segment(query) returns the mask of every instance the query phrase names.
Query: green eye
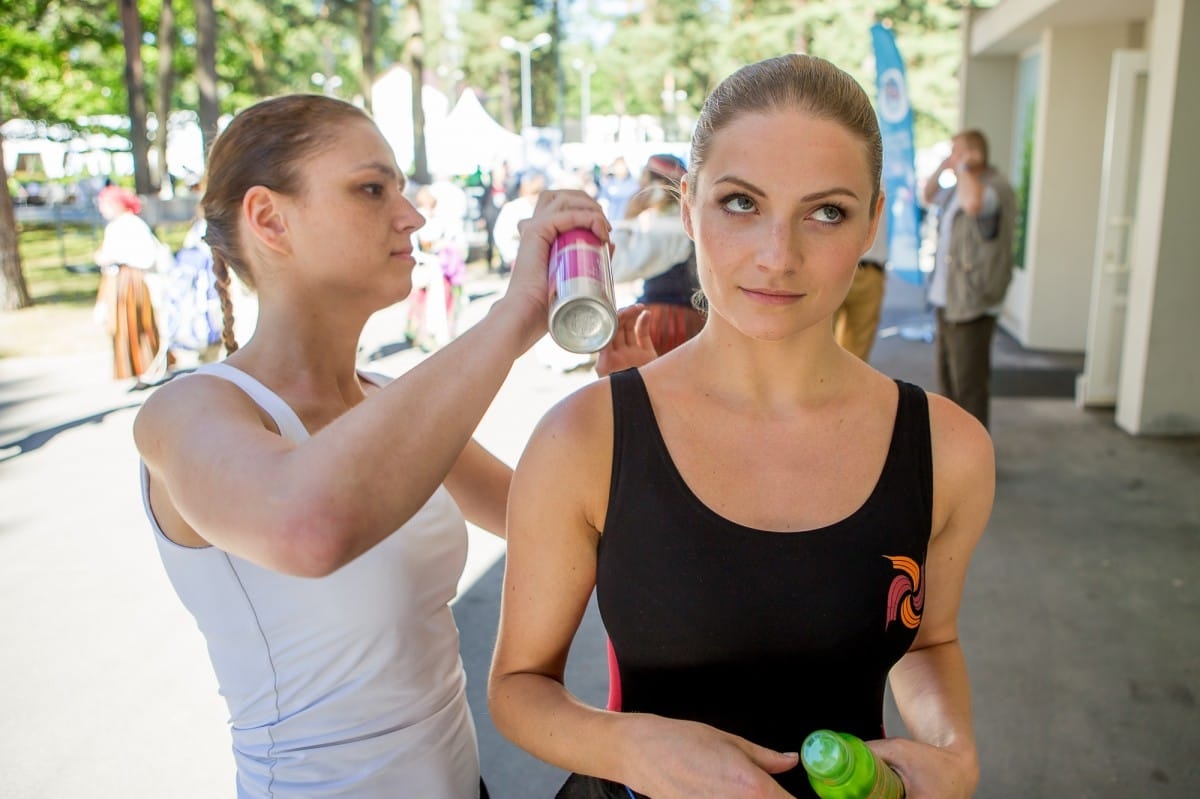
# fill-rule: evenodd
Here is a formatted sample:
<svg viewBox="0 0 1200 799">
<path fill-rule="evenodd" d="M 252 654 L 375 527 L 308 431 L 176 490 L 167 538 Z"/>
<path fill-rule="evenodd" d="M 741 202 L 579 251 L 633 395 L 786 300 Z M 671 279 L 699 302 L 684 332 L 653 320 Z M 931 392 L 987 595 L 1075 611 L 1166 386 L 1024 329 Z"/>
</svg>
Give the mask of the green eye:
<svg viewBox="0 0 1200 799">
<path fill-rule="evenodd" d="M 743 194 L 729 196 L 722 201 L 722 205 L 725 210 L 729 212 L 738 214 L 751 212 L 755 209 L 755 205 L 752 199 Z"/>
<path fill-rule="evenodd" d="M 818 221 L 832 223 L 841 221 L 844 217 L 844 212 L 840 207 L 833 205 L 826 205 L 817 210 L 815 217 Z"/>
</svg>

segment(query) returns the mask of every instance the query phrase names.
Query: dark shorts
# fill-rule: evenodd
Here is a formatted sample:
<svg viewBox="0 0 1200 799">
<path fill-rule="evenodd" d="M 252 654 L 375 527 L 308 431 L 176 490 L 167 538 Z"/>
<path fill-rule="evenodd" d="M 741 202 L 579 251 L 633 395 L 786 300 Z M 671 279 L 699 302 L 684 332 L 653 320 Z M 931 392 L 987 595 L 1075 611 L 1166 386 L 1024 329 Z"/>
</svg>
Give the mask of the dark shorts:
<svg viewBox="0 0 1200 799">
<path fill-rule="evenodd" d="M 556 795 L 555 799 L 649 799 L 634 792 L 625 786 L 615 782 L 594 777 L 573 773 L 568 778 Z"/>
</svg>

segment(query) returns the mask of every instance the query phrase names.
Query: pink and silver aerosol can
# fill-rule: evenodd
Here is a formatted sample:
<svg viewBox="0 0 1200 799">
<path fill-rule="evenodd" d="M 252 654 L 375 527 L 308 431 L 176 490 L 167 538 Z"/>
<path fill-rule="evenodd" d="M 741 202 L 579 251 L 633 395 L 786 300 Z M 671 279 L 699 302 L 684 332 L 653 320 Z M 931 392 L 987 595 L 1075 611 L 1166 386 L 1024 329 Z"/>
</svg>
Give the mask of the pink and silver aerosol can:
<svg viewBox="0 0 1200 799">
<path fill-rule="evenodd" d="M 617 320 L 609 248 L 588 229 L 575 229 L 560 234 L 552 244 L 549 259 L 549 331 L 554 341 L 564 349 L 574 353 L 593 353 L 606 346 L 615 334 Z"/>
</svg>

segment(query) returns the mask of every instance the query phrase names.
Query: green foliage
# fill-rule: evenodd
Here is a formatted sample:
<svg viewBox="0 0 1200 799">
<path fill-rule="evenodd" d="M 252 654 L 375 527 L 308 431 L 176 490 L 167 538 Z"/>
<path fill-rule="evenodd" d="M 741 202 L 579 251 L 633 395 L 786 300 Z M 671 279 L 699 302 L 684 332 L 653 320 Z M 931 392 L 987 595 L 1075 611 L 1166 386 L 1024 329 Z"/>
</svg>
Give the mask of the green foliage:
<svg viewBox="0 0 1200 799">
<path fill-rule="evenodd" d="M 0 28 L 0 118 L 39 118 L 50 122 L 69 121 L 80 115 L 123 113 L 121 35 L 114 4 L 97 0 L 12 0 Z"/>
<path fill-rule="evenodd" d="M 590 83 L 592 113 L 664 114 L 664 91 L 671 88 L 685 114 L 693 115 L 714 85 L 739 65 L 771 55 L 803 49 L 834 61 L 857 77 L 873 96 L 874 76 L 868 28 L 877 19 L 890 23 L 906 61 L 920 147 L 948 137 L 955 123 L 961 3 L 930 0 L 641 0 L 619 14 L 616 4 L 585 3 L 580 0 L 483 0 L 446 4 L 430 0 L 423 4 L 427 79 L 452 97 L 467 85 L 481 91 L 488 111 L 507 122 L 501 108 L 519 106 L 519 58 L 497 45 L 505 33 L 526 42 L 542 31 L 553 32 L 556 1 L 563 35 L 549 47 L 533 52 L 534 123 L 556 124 L 561 71 L 567 109 L 578 109 L 581 78 L 572 61 L 581 58 L 597 66 Z M 373 2 L 377 33 L 376 60 L 378 72 L 401 60 L 411 32 L 405 30 L 403 0 L 218 0 L 218 67 L 221 113 L 232 113 L 265 96 L 294 91 L 322 91 L 312 80 L 314 73 L 339 76 L 338 95 L 350 98 L 367 90 L 360 83 L 359 13 L 363 2 Z M 27 117 L 56 121 L 86 116 L 126 113 L 120 24 L 116 4 L 105 0 L 8 0 L 0 17 L 0 118 Z M 173 109 L 197 109 L 194 4 L 175 0 L 178 43 L 174 50 Z M 145 34 L 143 48 L 149 93 L 153 98 L 158 49 L 154 40 L 162 0 L 138 0 Z"/>
</svg>

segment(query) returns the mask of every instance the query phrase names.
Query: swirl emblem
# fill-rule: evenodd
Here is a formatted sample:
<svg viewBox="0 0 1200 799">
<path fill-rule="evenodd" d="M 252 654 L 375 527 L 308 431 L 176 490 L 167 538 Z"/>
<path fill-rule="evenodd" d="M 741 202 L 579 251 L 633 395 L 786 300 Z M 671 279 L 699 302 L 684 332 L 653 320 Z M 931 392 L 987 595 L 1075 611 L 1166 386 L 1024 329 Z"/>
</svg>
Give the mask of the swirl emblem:
<svg viewBox="0 0 1200 799">
<path fill-rule="evenodd" d="M 920 567 L 913 559 L 902 556 L 883 556 L 890 560 L 897 573 L 893 579 L 888 592 L 887 611 L 885 630 L 898 619 L 909 629 L 915 629 L 920 625 L 924 596 L 924 585 Z"/>
</svg>

